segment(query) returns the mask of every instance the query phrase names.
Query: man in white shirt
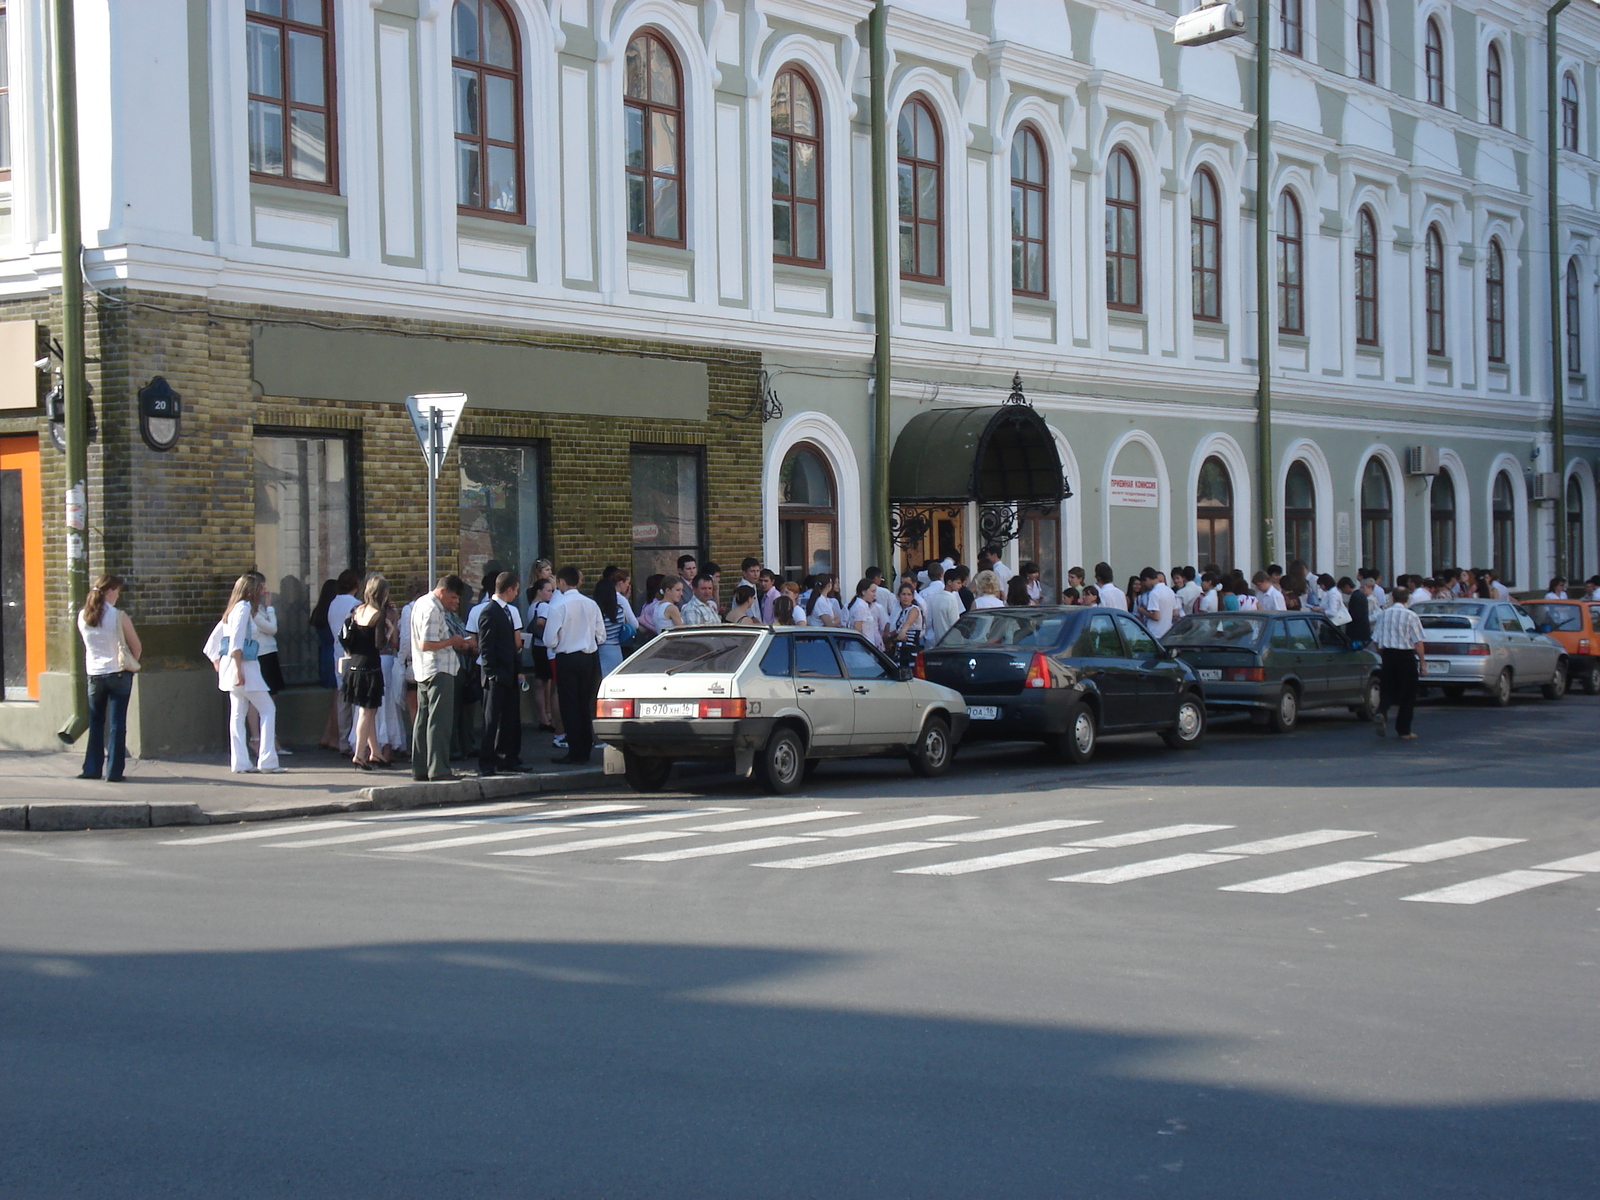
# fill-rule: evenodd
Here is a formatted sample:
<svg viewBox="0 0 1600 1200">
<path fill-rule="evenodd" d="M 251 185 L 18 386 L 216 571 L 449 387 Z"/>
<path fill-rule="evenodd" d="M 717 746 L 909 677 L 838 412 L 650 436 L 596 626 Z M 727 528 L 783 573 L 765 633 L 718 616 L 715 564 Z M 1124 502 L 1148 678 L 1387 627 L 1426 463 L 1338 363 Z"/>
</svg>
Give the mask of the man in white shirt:
<svg viewBox="0 0 1600 1200">
<path fill-rule="evenodd" d="M 999 549 L 993 545 L 985 547 L 980 553 L 978 570 L 991 570 L 996 575 L 1003 596 L 1006 588 L 1014 573 L 1012 569 L 1002 560 Z"/>
<path fill-rule="evenodd" d="M 964 610 L 958 594 L 961 584 L 960 578 L 952 574 L 950 578 L 941 583 L 938 590 L 925 593 L 927 634 L 923 645 L 936 645 L 963 614 Z"/>
<path fill-rule="evenodd" d="M 1203 612 L 1216 612 L 1220 610 L 1221 589 L 1218 577 L 1210 572 L 1205 572 L 1201 577 L 1201 582 L 1200 586 L 1201 594 L 1191 610 L 1198 613 Z"/>
<path fill-rule="evenodd" d="M 1148 615 L 1147 622 L 1150 632 L 1159 639 L 1169 631 L 1180 612 L 1177 596 L 1168 584 L 1161 580 L 1158 572 L 1153 568 L 1147 568 L 1140 574 L 1145 588 L 1141 597 Z"/>
<path fill-rule="evenodd" d="M 413 672 L 417 682 L 417 710 L 413 726 L 412 771 L 415 781 L 443 780 L 452 778 L 449 760 L 451 733 L 454 723 L 455 678 L 461 662 L 457 650 L 471 645 L 467 637 L 451 634 L 446 614 L 457 610 L 466 583 L 452 573 L 439 580 L 435 589 L 410 604 L 409 643 Z"/>
<path fill-rule="evenodd" d="M 918 593 L 918 600 L 926 610 L 928 601 L 945 590 L 943 579 L 945 568 L 939 564 L 934 564 L 929 566 L 925 573 L 929 580 Z"/>
<path fill-rule="evenodd" d="M 721 623 L 721 619 L 715 606 L 716 590 L 716 581 L 709 574 L 699 574 L 694 581 L 693 596 L 682 605 L 680 611 L 686 625 L 713 625 Z"/>
<path fill-rule="evenodd" d="M 557 694 L 566 735 L 567 754 L 551 761 L 567 764 L 587 764 L 592 750 L 594 710 L 601 679 L 598 650 L 606 637 L 603 619 L 597 604 L 578 590 L 582 581 L 581 571 L 570 565 L 558 570 L 557 581 L 560 603 L 553 603 L 547 615 L 544 636 L 545 646 L 553 651 Z"/>
<path fill-rule="evenodd" d="M 1102 606 L 1128 611 L 1126 593 L 1115 585 L 1112 570 L 1108 563 L 1102 562 L 1094 567 L 1096 582 L 1096 586 Z"/>
<path fill-rule="evenodd" d="M 1176 590 L 1176 596 L 1183 613 L 1195 612 L 1194 603 L 1202 596 L 1203 588 L 1196 582 L 1194 567 L 1174 567 L 1173 579 L 1182 579 L 1181 585 Z"/>
<path fill-rule="evenodd" d="M 1269 575 L 1264 571 L 1257 571 L 1253 577 L 1252 581 L 1257 593 L 1256 599 L 1258 611 L 1286 611 L 1286 604 L 1281 592 L 1272 586 Z"/>
<path fill-rule="evenodd" d="M 490 591 L 483 599 L 470 610 L 466 623 L 466 629 L 469 634 L 476 636 L 480 633 L 479 623 L 483 612 L 492 603 L 496 603 L 497 597 Z M 517 635 L 517 642 L 519 649 L 522 643 L 523 622 L 520 611 L 515 604 L 502 602 L 502 607 L 506 608 L 507 614 Z M 479 666 L 484 663 L 481 652 L 478 659 Z"/>
</svg>

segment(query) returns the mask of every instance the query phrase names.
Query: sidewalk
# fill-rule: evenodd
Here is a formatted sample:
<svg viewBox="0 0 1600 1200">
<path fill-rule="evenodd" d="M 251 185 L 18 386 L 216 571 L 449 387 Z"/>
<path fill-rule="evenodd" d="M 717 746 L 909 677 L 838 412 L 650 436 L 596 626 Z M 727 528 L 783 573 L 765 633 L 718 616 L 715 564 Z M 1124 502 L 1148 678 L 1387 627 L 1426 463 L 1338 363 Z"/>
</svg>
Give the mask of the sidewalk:
<svg viewBox="0 0 1600 1200">
<path fill-rule="evenodd" d="M 344 812 L 461 804 L 550 792 L 593 789 L 605 783 L 598 752 L 588 768 L 548 765 L 536 774 L 503 775 L 481 780 L 474 775 L 451 781 L 418 783 L 411 781 L 409 763 L 403 760 L 388 771 L 358 772 L 345 757 L 323 749 L 301 749 L 281 760 L 287 772 L 275 775 L 234 775 L 222 757 L 128 760 L 125 783 L 115 784 L 75 778 L 82 766 L 82 745 L 63 752 L 0 751 L 0 830 L 70 830 L 225 823 Z"/>
</svg>

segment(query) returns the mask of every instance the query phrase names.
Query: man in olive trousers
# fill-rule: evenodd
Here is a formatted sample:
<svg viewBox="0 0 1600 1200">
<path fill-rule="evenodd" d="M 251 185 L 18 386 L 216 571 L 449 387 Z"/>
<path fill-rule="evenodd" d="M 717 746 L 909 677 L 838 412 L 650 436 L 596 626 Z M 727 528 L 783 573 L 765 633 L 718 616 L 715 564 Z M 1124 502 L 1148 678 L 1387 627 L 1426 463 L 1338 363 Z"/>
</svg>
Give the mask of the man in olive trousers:
<svg viewBox="0 0 1600 1200">
<path fill-rule="evenodd" d="M 470 638 L 452 633 L 447 615 L 457 610 L 465 585 L 458 575 L 450 574 L 440 579 L 432 592 L 418 599 L 413 609 L 411 627 L 413 669 L 417 680 L 418 703 L 413 732 L 412 770 L 415 781 L 441 780 L 453 777 L 449 766 L 451 734 L 454 721 L 456 675 L 461 663 L 457 650 L 470 647 Z"/>
</svg>

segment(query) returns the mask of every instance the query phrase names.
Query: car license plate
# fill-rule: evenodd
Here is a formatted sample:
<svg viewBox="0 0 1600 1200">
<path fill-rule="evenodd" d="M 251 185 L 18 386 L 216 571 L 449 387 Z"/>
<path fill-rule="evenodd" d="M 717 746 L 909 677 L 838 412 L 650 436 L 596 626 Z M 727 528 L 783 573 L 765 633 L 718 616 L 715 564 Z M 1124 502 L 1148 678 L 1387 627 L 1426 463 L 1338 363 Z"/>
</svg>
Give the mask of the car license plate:
<svg viewBox="0 0 1600 1200">
<path fill-rule="evenodd" d="M 1446 661 L 1442 661 L 1430 660 L 1425 663 L 1425 673 L 1428 675 L 1440 675 L 1449 674 L 1450 670 L 1450 663 Z"/>
<path fill-rule="evenodd" d="M 687 702 L 640 702 L 637 710 L 640 718 L 690 718 L 696 715 L 698 707 L 694 701 Z"/>
<path fill-rule="evenodd" d="M 1199 679 L 1203 682 L 1215 682 L 1222 680 L 1222 670 L 1218 668 L 1207 669 L 1203 668 L 1198 670 Z"/>
<path fill-rule="evenodd" d="M 969 717 L 974 720 L 997 720 L 1000 712 L 998 706 L 974 706 L 968 705 L 968 711 Z"/>
</svg>

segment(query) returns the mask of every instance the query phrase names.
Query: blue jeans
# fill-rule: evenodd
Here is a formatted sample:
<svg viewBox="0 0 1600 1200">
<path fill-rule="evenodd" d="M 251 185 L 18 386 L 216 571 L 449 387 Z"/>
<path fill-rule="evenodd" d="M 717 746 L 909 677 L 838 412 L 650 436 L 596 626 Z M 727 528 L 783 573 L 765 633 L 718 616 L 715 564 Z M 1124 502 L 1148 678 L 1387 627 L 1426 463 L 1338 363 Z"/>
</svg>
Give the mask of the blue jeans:
<svg viewBox="0 0 1600 1200">
<path fill-rule="evenodd" d="M 91 676 L 88 681 L 89 699 L 89 715 L 88 738 L 83 768 L 83 775 L 99 778 L 106 765 L 105 779 L 115 782 L 123 778 L 126 755 L 126 720 L 134 677 L 132 672 L 123 671 L 110 674 Z M 105 764 L 109 743 L 109 764 Z"/>
</svg>

